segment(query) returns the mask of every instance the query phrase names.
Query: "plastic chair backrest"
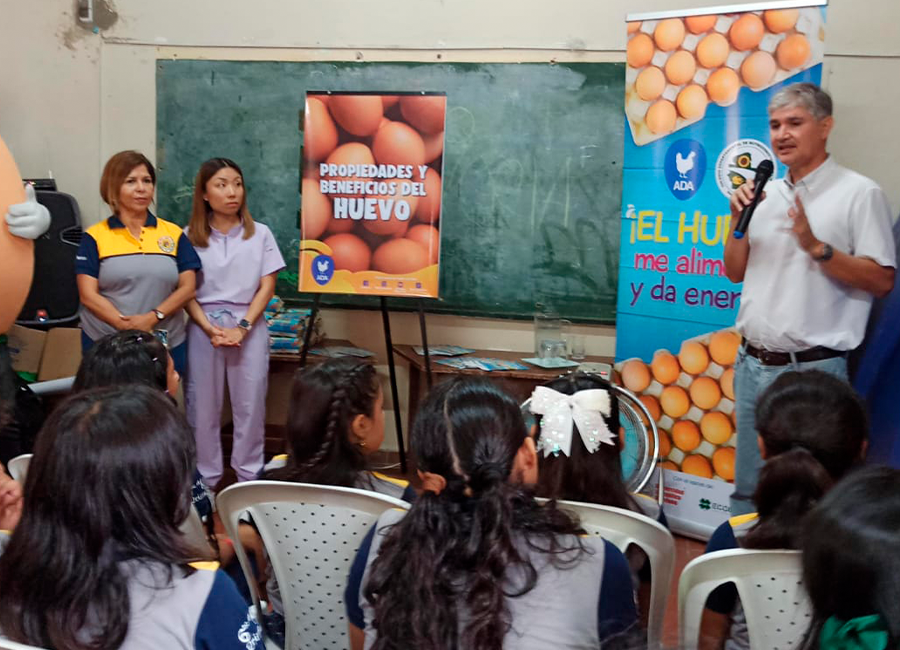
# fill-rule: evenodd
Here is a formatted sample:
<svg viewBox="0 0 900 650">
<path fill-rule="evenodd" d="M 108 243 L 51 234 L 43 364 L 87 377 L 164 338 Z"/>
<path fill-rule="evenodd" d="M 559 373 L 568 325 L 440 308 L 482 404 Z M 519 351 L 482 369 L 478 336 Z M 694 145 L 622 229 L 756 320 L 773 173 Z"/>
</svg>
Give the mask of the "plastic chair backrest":
<svg viewBox="0 0 900 650">
<path fill-rule="evenodd" d="M 0 650 L 45 650 L 42 648 L 34 646 L 26 645 L 3 639 L 4 638 L 0 637 Z"/>
<path fill-rule="evenodd" d="M 277 581 L 285 611 L 285 650 L 346 648 L 349 644 L 344 602 L 344 592 L 351 565 L 364 538 L 380 515 L 391 508 L 408 509 L 410 505 L 404 501 L 365 490 L 329 486 L 273 481 L 251 481 L 229 486 L 217 496 L 217 506 L 224 528 L 231 539 L 238 540 L 239 519 L 245 511 L 251 515 L 267 551 L 271 567 Z M 251 591 L 257 613 L 261 612 L 256 583 L 242 545 L 235 542 L 235 549 Z"/>
<path fill-rule="evenodd" d="M 32 454 L 23 454 L 13 458 L 8 461 L 7 470 L 12 478 L 20 483 L 24 483 Z"/>
<path fill-rule="evenodd" d="M 651 591 L 648 626 L 648 642 L 652 647 L 661 642 L 666 605 L 673 579 L 675 553 L 673 536 L 665 527 L 647 516 L 626 510 L 607 506 L 569 501 L 558 501 L 559 507 L 577 514 L 584 529 L 590 534 L 602 536 L 624 553 L 633 544 L 645 552 L 649 560 L 651 568 Z"/>
<path fill-rule="evenodd" d="M 735 584 L 746 619 L 751 650 L 789 650 L 798 646 L 810 623 L 811 611 L 807 595 L 802 585 L 801 553 L 793 550 L 766 550 L 732 549 L 706 554 L 691 561 L 682 572 L 678 592 L 680 642 L 683 648 L 698 647 L 701 617 L 709 594 L 719 585 L 730 582 Z"/>
</svg>

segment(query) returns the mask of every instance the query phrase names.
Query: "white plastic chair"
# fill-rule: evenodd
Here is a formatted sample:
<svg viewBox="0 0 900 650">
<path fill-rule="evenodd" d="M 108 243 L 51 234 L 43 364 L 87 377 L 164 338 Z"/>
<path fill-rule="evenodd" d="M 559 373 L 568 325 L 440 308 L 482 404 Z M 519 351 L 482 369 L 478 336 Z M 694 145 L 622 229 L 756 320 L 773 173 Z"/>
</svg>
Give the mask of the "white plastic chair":
<svg viewBox="0 0 900 650">
<path fill-rule="evenodd" d="M 39 647 L 27 645 L 22 644 L 7 640 L 0 637 L 0 650 L 46 650 Z"/>
<path fill-rule="evenodd" d="M 647 516 L 614 507 L 570 501 L 558 501 L 558 506 L 578 515 L 582 526 L 589 534 L 602 536 L 624 553 L 632 543 L 640 548 L 649 558 L 651 569 L 651 591 L 648 626 L 648 644 L 653 648 L 662 641 L 666 604 L 673 580 L 675 553 L 673 536 L 665 527 Z"/>
<path fill-rule="evenodd" d="M 746 619 L 751 650 L 788 650 L 796 647 L 808 628 L 811 616 L 809 601 L 802 584 L 801 555 L 799 551 L 733 549 L 706 554 L 691 561 L 682 572 L 678 592 L 680 645 L 686 648 L 696 648 L 699 640 L 701 617 L 709 594 L 719 585 L 730 582 L 735 584 Z"/>
<path fill-rule="evenodd" d="M 23 454 L 9 460 L 7 466 L 7 470 L 12 478 L 20 483 L 24 484 L 28 468 L 32 454 Z"/>
<path fill-rule="evenodd" d="M 232 540 L 258 612 L 262 613 L 255 577 L 251 572 L 246 553 L 238 541 L 238 528 L 241 515 L 246 512 L 251 515 L 267 551 L 271 567 L 278 584 L 285 611 L 285 650 L 347 648 L 349 644 L 344 601 L 344 592 L 351 565 L 364 538 L 380 515 L 391 508 L 408 509 L 410 505 L 404 501 L 369 491 L 339 487 L 272 481 L 251 481 L 229 486 L 217 496 L 217 506 L 224 528 Z"/>
</svg>

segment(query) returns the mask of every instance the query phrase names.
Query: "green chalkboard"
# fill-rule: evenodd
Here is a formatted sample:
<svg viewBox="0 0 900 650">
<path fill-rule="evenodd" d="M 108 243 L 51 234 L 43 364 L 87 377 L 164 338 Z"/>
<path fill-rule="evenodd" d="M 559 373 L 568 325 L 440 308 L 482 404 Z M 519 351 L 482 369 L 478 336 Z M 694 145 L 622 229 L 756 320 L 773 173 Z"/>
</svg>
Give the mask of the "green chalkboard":
<svg viewBox="0 0 900 650">
<path fill-rule="evenodd" d="M 244 170 L 251 213 L 273 229 L 289 268 L 279 276 L 277 291 L 286 300 L 310 299 L 296 292 L 301 134 L 299 120 L 307 90 L 445 91 L 448 98 L 443 184 L 440 300 L 426 301 L 428 311 L 477 316 L 530 318 L 537 302 L 552 305 L 562 316 L 581 321 L 612 323 L 615 317 L 622 168 L 624 65 L 615 63 L 525 64 L 266 62 L 164 60 L 157 66 L 157 143 L 159 214 L 183 224 L 190 211 L 193 178 L 201 161 L 214 156 L 232 157 Z M 375 306 L 375 298 L 327 296 L 324 304 Z M 391 308 L 417 307 L 401 299 L 391 299 Z"/>
</svg>

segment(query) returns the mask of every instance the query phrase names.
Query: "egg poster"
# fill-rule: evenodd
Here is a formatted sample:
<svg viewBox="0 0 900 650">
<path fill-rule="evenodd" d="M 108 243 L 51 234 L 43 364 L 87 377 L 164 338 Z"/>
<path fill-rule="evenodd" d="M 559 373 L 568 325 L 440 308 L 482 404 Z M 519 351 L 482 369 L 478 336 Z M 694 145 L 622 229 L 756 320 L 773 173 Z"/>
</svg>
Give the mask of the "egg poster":
<svg viewBox="0 0 900 650">
<path fill-rule="evenodd" d="M 307 92 L 304 112 L 301 195 L 301 229 L 299 290 L 303 292 L 438 298 L 441 215 L 441 185 L 446 107 L 445 93 Z"/>
</svg>

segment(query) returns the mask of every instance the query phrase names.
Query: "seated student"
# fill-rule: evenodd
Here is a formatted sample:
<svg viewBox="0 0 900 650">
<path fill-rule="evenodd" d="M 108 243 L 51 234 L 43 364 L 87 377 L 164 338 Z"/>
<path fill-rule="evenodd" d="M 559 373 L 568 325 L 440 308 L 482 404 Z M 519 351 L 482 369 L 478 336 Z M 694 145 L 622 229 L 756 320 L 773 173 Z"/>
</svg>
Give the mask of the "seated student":
<svg viewBox="0 0 900 650">
<path fill-rule="evenodd" d="M 634 628 L 636 617 L 629 570 L 624 556 L 611 544 L 598 537 L 583 536 L 579 524 L 552 502 L 542 506 L 535 500 L 532 487 L 538 479 L 538 462 L 534 441 L 527 433 L 518 403 L 487 380 L 459 377 L 437 384 L 423 404 L 413 425 L 411 444 L 425 489 L 408 512 L 390 510 L 379 518 L 373 535 L 368 536 L 357 554 L 345 594 L 352 648 L 403 649 L 464 648 L 468 650 L 552 648 L 598 648 L 600 643 Z"/>
<path fill-rule="evenodd" d="M 900 471 L 883 467 L 871 467 L 856 471 L 843 480 L 820 501 L 804 522 L 800 545 L 803 555 L 803 581 L 812 605 L 813 619 L 803 647 L 808 650 L 896 650 L 900 645 L 900 596 L 898 582 L 900 574 Z"/>
<path fill-rule="evenodd" d="M 415 500 L 415 492 L 407 481 L 394 479 L 369 470 L 367 457 L 378 450 L 384 437 L 383 393 L 373 365 L 356 360 L 337 358 L 298 371 L 294 377 L 286 426 L 286 441 L 291 453 L 273 458 L 265 467 L 260 479 L 339 486 L 369 490 L 408 501 Z M 277 583 L 273 575 L 269 575 L 265 590 L 274 613 L 266 618 L 267 635 L 283 646 L 284 629 L 283 607 Z"/>
<path fill-rule="evenodd" d="M 100 647 L 113 649 L 186 648 L 250 650 L 264 648 L 258 623 L 228 577 L 221 572 L 193 565 L 197 551 L 187 546 L 179 530 L 191 504 L 188 495 L 194 461 L 194 439 L 184 418 L 159 391 L 133 384 L 124 388 L 107 388 L 75 393 L 54 411 L 39 434 L 28 472 L 21 520 L 11 536 L 0 535 L 0 616 L 0 634 L 14 641 L 42 647 L 81 650 Z"/>
<path fill-rule="evenodd" d="M 779 376 L 764 392 L 757 403 L 756 412 L 760 451 L 765 461 L 754 497 L 758 512 L 731 518 L 714 532 L 707 546 L 707 552 L 736 548 L 769 549 L 797 549 L 803 527 L 803 518 L 840 478 L 862 461 L 867 446 L 868 430 L 865 409 L 852 388 L 844 381 L 822 371 L 812 370 L 803 372 L 789 371 Z M 715 589 L 708 599 L 701 623 L 700 648 L 736 650 L 749 647 L 748 630 L 735 586 L 728 583 Z"/>
<path fill-rule="evenodd" d="M 531 411 L 539 416 L 540 431 L 536 441 L 539 452 L 540 477 L 537 486 L 537 495 L 544 497 L 605 505 L 634 511 L 657 519 L 662 515 L 658 503 L 648 496 L 629 494 L 622 476 L 621 465 L 621 449 L 624 442 L 620 437 L 619 405 L 610 383 L 598 376 L 577 372 L 554 380 L 534 390 L 531 400 Z M 576 406 L 596 427 L 605 427 L 605 436 L 582 432 L 573 416 Z M 561 429 L 546 416 L 554 415 L 561 406 L 567 422 L 572 422 L 572 427 Z"/>
<path fill-rule="evenodd" d="M 384 436 L 384 397 L 374 366 L 357 360 L 338 358 L 298 371 L 293 380 L 286 430 L 286 441 L 291 453 L 273 458 L 264 468 L 261 479 L 350 487 L 369 490 L 409 501 L 415 498 L 415 492 L 406 481 L 391 478 L 369 470 L 367 457 L 380 449 Z"/>
<path fill-rule="evenodd" d="M 174 403 L 180 379 L 171 356 L 161 342 L 152 334 L 138 330 L 122 330 L 100 338 L 85 354 L 75 378 L 73 391 L 78 392 L 84 390 L 109 386 L 122 386 L 128 384 L 141 384 L 165 392 Z M 196 468 L 191 488 L 192 502 L 202 520 L 210 522 L 213 510 L 208 489 Z"/>
<path fill-rule="evenodd" d="M 629 493 L 622 476 L 621 465 L 621 449 L 624 442 L 620 437 L 619 404 L 610 384 L 599 376 L 577 372 L 554 380 L 536 389 L 532 395 L 530 408 L 539 418 L 540 431 L 537 437 L 539 457 L 539 478 L 535 494 L 542 497 L 596 504 L 619 508 L 645 515 L 667 526 L 664 514 L 657 501 L 645 495 Z M 642 550 L 633 545 L 626 554 L 632 569 L 642 623 L 646 626 L 649 615 L 651 574 L 649 560 Z M 586 435 L 579 426 L 579 420 L 591 430 Z M 565 426 L 560 426 L 559 416 Z"/>
</svg>

